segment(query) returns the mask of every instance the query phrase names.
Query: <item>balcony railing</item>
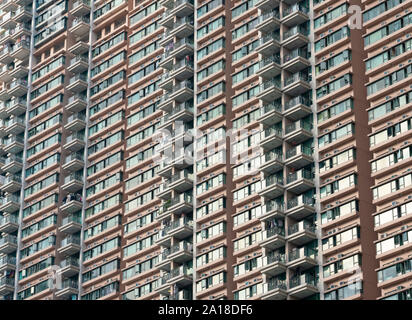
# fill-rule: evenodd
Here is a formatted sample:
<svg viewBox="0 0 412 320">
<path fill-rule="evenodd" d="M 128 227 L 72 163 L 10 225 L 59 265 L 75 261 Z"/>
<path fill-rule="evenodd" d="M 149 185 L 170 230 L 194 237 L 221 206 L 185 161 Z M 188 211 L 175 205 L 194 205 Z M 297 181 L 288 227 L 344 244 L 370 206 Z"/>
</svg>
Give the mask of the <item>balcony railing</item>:
<svg viewBox="0 0 412 320">
<path fill-rule="evenodd" d="M 193 250 L 193 244 L 187 241 L 182 241 L 177 244 L 172 246 L 170 250 L 170 254 L 172 254 L 181 251 L 185 251 L 192 252 Z"/>
<path fill-rule="evenodd" d="M 278 184 L 283 185 L 283 183 L 284 181 L 282 176 L 274 175 L 268 177 L 262 181 L 262 189 L 269 187 L 275 184 Z"/>
<path fill-rule="evenodd" d="M 310 107 L 312 103 L 311 102 L 310 100 L 306 98 L 301 96 L 297 96 L 290 100 L 285 104 L 285 110 L 291 109 L 292 108 L 297 105 L 301 104 L 306 106 L 309 107 Z"/>
<path fill-rule="evenodd" d="M 286 151 L 286 159 L 288 159 L 292 157 L 297 155 L 299 153 L 305 154 L 309 156 L 311 156 L 313 155 L 312 148 L 305 146 L 300 145 Z"/>
<path fill-rule="evenodd" d="M 298 25 L 283 33 L 283 40 L 285 40 L 299 33 L 305 36 L 307 36 L 309 33 L 308 29 L 302 26 Z"/>
<path fill-rule="evenodd" d="M 309 221 L 302 220 L 304 221 L 300 221 L 300 222 L 293 225 L 288 228 L 288 234 L 290 235 L 306 230 L 306 231 L 315 232 L 316 230 L 316 226 L 311 223 L 307 222 Z"/>
<path fill-rule="evenodd" d="M 310 82 L 310 78 L 307 74 L 300 72 L 292 75 L 285 79 L 284 83 L 285 87 L 291 84 L 299 81 Z"/>
<path fill-rule="evenodd" d="M 317 281 L 316 277 L 311 274 L 304 274 L 299 276 L 293 277 L 290 280 L 290 289 L 294 288 L 301 285 L 307 284 L 315 286 L 317 285 Z"/>
<path fill-rule="evenodd" d="M 0 226 L 2 226 L 8 223 L 16 223 L 17 225 L 18 221 L 18 217 L 15 215 L 9 215 L 7 216 L 1 217 L 0 220 Z"/>
<path fill-rule="evenodd" d="M 314 206 L 315 201 L 313 198 L 305 196 L 306 195 L 301 195 L 293 199 L 290 199 L 287 203 L 287 208 L 290 209 L 291 209 L 300 205 L 305 205 Z"/>
<path fill-rule="evenodd" d="M 69 236 L 67 237 L 61 241 L 61 247 L 64 247 L 71 244 L 80 245 L 80 237 L 78 236 Z"/>
<path fill-rule="evenodd" d="M 313 124 L 307 121 L 302 121 L 302 120 L 290 124 L 286 126 L 286 128 L 285 133 L 288 134 L 300 129 L 303 129 L 307 131 L 311 131 L 313 127 Z"/>
<path fill-rule="evenodd" d="M 0 246 L 5 245 L 3 244 L 9 243 L 17 245 L 17 237 L 12 235 L 7 235 L 1 238 L 0 239 Z"/>
<path fill-rule="evenodd" d="M 5 197 L 1 198 L 0 199 L 0 205 L 4 205 L 11 202 L 20 203 L 20 197 L 19 197 L 15 195 L 12 194 Z"/>
<path fill-rule="evenodd" d="M 0 266 L 7 265 L 7 264 L 15 266 L 16 264 L 16 258 L 11 256 L 2 256 L 4 257 L 0 258 Z"/>
<path fill-rule="evenodd" d="M 308 59 L 310 56 L 307 49 L 297 48 L 288 53 L 283 56 L 283 63 L 286 63 L 298 57 L 302 57 L 303 58 Z"/>
<path fill-rule="evenodd" d="M 304 257 L 315 259 L 317 256 L 317 251 L 311 248 L 305 247 L 297 249 L 296 249 L 289 252 L 288 257 L 289 262 L 294 261 L 301 258 L 306 258 Z"/>
<path fill-rule="evenodd" d="M 283 17 L 285 17 L 291 14 L 292 13 L 297 12 L 301 12 L 307 14 L 308 14 L 309 10 L 308 8 L 298 3 L 295 4 L 289 7 L 284 9 L 283 12 Z"/>
<path fill-rule="evenodd" d="M 78 152 L 74 152 L 67 156 L 65 160 L 65 164 L 66 164 L 74 160 L 78 160 L 83 161 L 84 159 L 84 157 L 82 153 Z"/>
<path fill-rule="evenodd" d="M 267 239 L 274 236 L 285 236 L 285 229 L 283 228 L 278 227 L 275 227 L 262 231 L 262 239 Z"/>
<path fill-rule="evenodd" d="M 68 257 L 60 262 L 60 267 L 63 268 L 70 266 L 79 267 L 79 259 L 72 257 Z"/>
<path fill-rule="evenodd" d="M 300 179 L 306 179 L 311 180 L 313 179 L 313 175 L 311 171 L 306 169 L 302 169 L 295 172 L 287 174 L 287 183 L 292 183 Z"/>
<path fill-rule="evenodd" d="M 193 220 L 192 220 L 187 217 L 183 217 L 185 218 L 179 218 L 178 220 L 171 222 L 168 226 L 164 227 L 161 231 L 161 236 L 163 237 L 167 235 L 170 232 L 180 227 L 186 226 L 191 228 L 192 226 L 193 228 Z"/>
<path fill-rule="evenodd" d="M 264 290 L 264 292 L 268 292 L 273 290 L 280 289 L 287 290 L 287 284 L 286 280 L 276 279 L 269 279 L 267 283 L 265 283 Z"/>
<path fill-rule="evenodd" d="M 265 213 L 270 212 L 276 210 L 282 212 L 284 211 L 284 204 L 280 202 L 272 200 L 271 200 L 267 202 L 266 202 L 263 208 L 263 211 L 264 209 Z"/>
<path fill-rule="evenodd" d="M 268 265 L 277 262 L 286 263 L 286 255 L 284 254 L 276 253 L 272 253 L 266 256 L 266 262 Z"/>
</svg>

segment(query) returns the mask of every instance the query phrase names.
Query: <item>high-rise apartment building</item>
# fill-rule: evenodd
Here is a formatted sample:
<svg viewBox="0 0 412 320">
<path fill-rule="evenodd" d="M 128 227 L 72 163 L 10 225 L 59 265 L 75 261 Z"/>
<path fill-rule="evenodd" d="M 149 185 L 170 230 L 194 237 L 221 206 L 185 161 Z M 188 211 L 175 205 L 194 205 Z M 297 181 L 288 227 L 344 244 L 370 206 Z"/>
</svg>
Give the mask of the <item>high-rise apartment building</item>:
<svg viewBox="0 0 412 320">
<path fill-rule="evenodd" d="M 61 299 L 66 300 L 183 300 L 252 299 L 275 300 L 412 299 L 412 217 L 411 124 L 412 100 L 412 0 L 321 0 L 57 0 L 0 0 L 0 298 L 7 300 Z"/>
</svg>

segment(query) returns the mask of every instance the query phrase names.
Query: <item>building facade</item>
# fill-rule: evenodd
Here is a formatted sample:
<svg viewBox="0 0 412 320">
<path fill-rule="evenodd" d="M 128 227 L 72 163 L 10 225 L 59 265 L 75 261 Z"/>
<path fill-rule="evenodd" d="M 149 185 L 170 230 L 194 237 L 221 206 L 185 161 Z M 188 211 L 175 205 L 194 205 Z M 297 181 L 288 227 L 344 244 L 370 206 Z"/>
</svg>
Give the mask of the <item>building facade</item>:
<svg viewBox="0 0 412 320">
<path fill-rule="evenodd" d="M 0 5 L 0 192 L 0 298 L 6 300 L 58 299 L 63 300 L 218 300 L 294 300 L 411 299 L 412 238 L 412 180 L 409 139 L 412 135 L 411 112 L 412 1 L 318 0 L 175 0 L 59 0 L 1 0 Z"/>
</svg>

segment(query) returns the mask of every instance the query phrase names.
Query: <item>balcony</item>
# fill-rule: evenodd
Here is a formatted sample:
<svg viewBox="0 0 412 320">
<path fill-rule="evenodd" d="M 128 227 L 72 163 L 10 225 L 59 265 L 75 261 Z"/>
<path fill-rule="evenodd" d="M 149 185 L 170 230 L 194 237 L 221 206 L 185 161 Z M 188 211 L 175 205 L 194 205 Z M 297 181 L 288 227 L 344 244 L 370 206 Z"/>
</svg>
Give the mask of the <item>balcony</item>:
<svg viewBox="0 0 412 320">
<path fill-rule="evenodd" d="M 300 194 L 314 188 L 315 186 L 313 181 L 314 177 L 311 171 L 306 169 L 301 169 L 295 172 L 288 173 L 287 178 L 287 184 L 286 186 L 287 190 L 292 192 L 296 194 Z"/>
<path fill-rule="evenodd" d="M 12 69 L 14 68 L 6 65 L 4 65 L 0 70 L 0 81 L 7 83 L 11 81 L 14 78 L 10 75 L 10 71 L 14 70 Z"/>
<path fill-rule="evenodd" d="M 317 282 L 316 278 L 312 275 L 308 274 L 305 274 L 298 276 L 291 279 L 289 285 L 289 289 L 288 293 L 293 297 L 299 299 L 303 299 L 308 297 L 318 292 L 317 286 Z"/>
<path fill-rule="evenodd" d="M 89 18 L 83 17 L 77 17 L 73 20 L 71 28 L 69 30 L 72 34 L 78 37 L 81 37 L 87 35 L 88 37 L 88 33 L 90 28 L 90 22 Z"/>
<path fill-rule="evenodd" d="M 3 15 L 0 21 L 0 28 L 7 29 L 11 29 L 15 28 L 17 23 L 14 19 L 15 15 L 15 11 L 10 11 Z"/>
<path fill-rule="evenodd" d="M 15 175 L 8 175 L 5 179 L 3 185 L 1 186 L 1 190 L 4 192 L 13 193 L 21 190 L 22 185 L 21 176 Z"/>
<path fill-rule="evenodd" d="M 10 0 L 2 0 L 0 4 L 0 10 L 2 10 L 4 12 L 8 12 L 13 11 L 15 12 L 18 8 L 19 7 L 16 1 Z"/>
<path fill-rule="evenodd" d="M 285 138 L 285 141 L 291 144 L 296 145 L 301 143 L 313 137 L 312 133 L 313 125 L 313 124 L 307 121 L 301 120 L 294 122 L 286 126 L 284 140 Z"/>
<path fill-rule="evenodd" d="M 294 96 L 300 95 L 307 91 L 311 89 L 310 80 L 311 82 L 311 80 L 307 74 L 303 72 L 297 72 L 291 76 L 287 77 L 284 82 L 284 92 L 289 95 Z"/>
<path fill-rule="evenodd" d="M 11 63 L 14 59 L 11 54 L 13 50 L 13 48 L 11 45 L 8 45 L 4 46 L 2 51 L 0 53 L 0 63 L 7 65 Z"/>
<path fill-rule="evenodd" d="M 300 268 L 300 270 L 304 270 L 317 266 L 317 262 L 316 259 L 317 255 L 317 251 L 313 249 L 307 247 L 304 247 L 300 248 L 296 248 L 290 251 L 288 255 L 288 267 L 291 268 Z"/>
<path fill-rule="evenodd" d="M 159 254 L 159 258 L 155 264 L 155 268 L 165 271 L 170 271 L 171 267 L 170 262 L 171 264 L 171 260 L 167 257 L 170 255 L 170 250 L 171 249 L 167 248 L 163 250 L 161 254 Z"/>
<path fill-rule="evenodd" d="M 16 10 L 14 20 L 20 23 L 22 23 L 28 21 L 32 19 L 32 12 L 30 8 L 25 6 L 21 6 Z"/>
<path fill-rule="evenodd" d="M 70 235 L 61 241 L 60 246 L 57 250 L 60 254 L 62 254 L 66 256 L 69 256 L 79 252 L 80 250 L 80 237 L 78 236 L 74 236 Z"/>
<path fill-rule="evenodd" d="M 193 268 L 190 268 L 184 265 L 172 270 L 170 273 L 170 277 L 168 281 L 169 284 L 178 286 L 179 287 L 183 287 L 188 285 L 192 283 L 193 279 L 192 275 L 193 273 Z"/>
<path fill-rule="evenodd" d="M 282 121 L 282 107 L 280 103 L 275 102 L 270 104 L 266 104 L 261 107 L 261 115 L 256 119 L 261 123 L 262 123 L 267 126 L 270 126 L 279 122 Z"/>
<path fill-rule="evenodd" d="M 20 198 L 14 195 L 7 195 L 6 197 L 0 198 L 0 211 L 4 211 L 9 213 L 13 213 L 19 209 L 20 207 Z"/>
<path fill-rule="evenodd" d="M 187 213 L 192 212 L 193 208 L 193 196 L 187 193 L 183 193 L 169 200 L 167 200 L 159 210 L 157 217 L 160 220 L 172 214 L 183 213 Z"/>
<path fill-rule="evenodd" d="M 4 256 L 0 258 L 0 272 L 2 273 L 7 270 L 15 270 L 16 268 L 16 258 L 12 256 Z"/>
<path fill-rule="evenodd" d="M 70 280 L 69 279 L 64 281 L 63 280 L 62 287 L 56 291 L 56 297 L 63 299 L 66 299 L 72 296 L 72 295 L 76 295 L 79 293 L 78 286 L 78 281 Z"/>
<path fill-rule="evenodd" d="M 194 51 L 194 45 L 193 40 L 187 38 L 183 38 L 174 43 L 168 44 L 167 43 L 165 51 L 159 64 L 159 66 L 166 69 L 171 70 L 174 64 L 174 59 L 178 60 L 182 59 L 187 55 L 192 55 Z"/>
<path fill-rule="evenodd" d="M 89 45 L 87 42 L 81 41 L 77 41 L 74 45 L 70 47 L 68 51 L 75 55 L 81 55 L 87 53 L 89 50 Z"/>
<path fill-rule="evenodd" d="M 68 196 L 63 199 L 63 203 L 60 208 L 60 209 L 63 213 L 72 214 L 81 210 L 82 208 L 82 202 L 81 195 L 79 194 L 69 194 Z"/>
<path fill-rule="evenodd" d="M 300 220 L 314 213 L 315 211 L 315 202 L 313 198 L 306 197 L 305 195 L 301 195 L 299 196 L 289 200 L 287 203 L 287 210 L 286 212 L 287 216 L 292 218 L 296 220 Z"/>
<path fill-rule="evenodd" d="M 14 117 L 7 121 L 6 124 L 5 133 L 8 135 L 12 134 L 13 135 L 17 135 L 25 131 L 25 123 L 24 119 L 18 117 Z"/>
<path fill-rule="evenodd" d="M 10 93 L 9 95 L 10 84 L 6 83 L 3 83 L 2 88 L 0 90 L 0 100 L 5 101 L 9 100 L 11 97 Z"/>
<path fill-rule="evenodd" d="M 272 175 L 261 181 L 261 189 L 258 193 L 260 196 L 265 197 L 271 199 L 281 196 L 284 192 L 283 177 L 281 176 L 276 175 Z"/>
<path fill-rule="evenodd" d="M 275 100 L 281 97 L 282 93 L 280 77 L 267 81 L 263 82 L 260 86 L 260 88 L 259 92 L 256 96 L 256 98 L 261 100 L 267 103 L 272 103 L 274 99 Z"/>
<path fill-rule="evenodd" d="M 177 17 L 176 22 L 173 24 L 172 28 L 173 29 L 169 32 L 172 37 L 183 38 L 187 37 L 193 34 L 194 32 L 194 23 L 193 18 L 191 19 L 190 20 L 188 16 L 184 17 Z"/>
<path fill-rule="evenodd" d="M 275 9 L 273 8 L 278 8 L 279 6 L 280 1 L 278 0 L 259 0 L 255 3 L 255 7 L 262 10 L 263 11 L 267 11 Z"/>
<path fill-rule="evenodd" d="M 30 43 L 27 41 L 22 41 L 20 42 L 15 44 L 11 53 L 12 58 L 17 59 L 22 61 L 26 61 L 29 58 L 30 54 Z"/>
<path fill-rule="evenodd" d="M 88 85 L 87 80 L 87 76 L 83 74 L 76 74 L 74 77 L 70 78 L 69 83 L 69 84 L 67 87 L 67 89 L 73 92 L 80 93 L 78 92 L 82 92 L 86 90 Z"/>
<path fill-rule="evenodd" d="M 90 0 L 78 0 L 73 3 L 72 8 L 70 11 L 71 14 L 75 16 L 81 17 L 89 13 L 90 13 L 91 8 L 90 4 Z"/>
<path fill-rule="evenodd" d="M 261 134 L 260 147 L 261 147 L 267 150 L 271 150 L 276 148 L 282 145 L 282 129 L 277 127 L 278 126 L 270 126 L 262 131 Z"/>
<path fill-rule="evenodd" d="M 9 254 L 16 251 L 17 249 L 17 237 L 11 235 L 7 235 L 7 236 L 0 238 L 0 253 L 5 254 Z"/>
<path fill-rule="evenodd" d="M 179 18 L 179 17 L 183 17 L 188 15 L 194 12 L 194 9 L 193 0 L 177 0 L 172 3 L 171 7 L 168 8 L 164 13 L 162 18 L 160 22 L 160 25 L 169 27 L 170 29 L 173 25 L 173 20 L 175 16 Z"/>
<path fill-rule="evenodd" d="M 284 217 L 284 207 L 283 203 L 282 203 L 272 200 L 267 201 L 262 208 L 262 213 L 260 217 L 259 215 L 259 219 L 264 222 L 267 221 L 271 220 L 275 218 L 279 218 Z"/>
<path fill-rule="evenodd" d="M 87 96 L 85 95 L 80 94 L 76 94 L 72 96 L 68 99 L 68 101 L 66 107 L 65 107 L 67 111 L 72 112 L 79 112 L 85 110 L 87 106 Z"/>
<path fill-rule="evenodd" d="M 178 81 L 183 81 L 193 77 L 194 69 L 193 61 L 189 61 L 185 59 L 183 59 L 174 64 L 173 67 L 170 72 L 170 77 L 171 77 Z"/>
<path fill-rule="evenodd" d="M 79 55 L 70 60 L 70 64 L 68 68 L 69 71 L 73 73 L 80 73 L 84 72 L 88 70 L 89 62 L 87 57 L 81 56 Z"/>
<path fill-rule="evenodd" d="M 264 300 L 285 300 L 287 297 L 287 289 L 286 280 L 274 279 L 269 279 L 268 283 L 264 283 L 263 293 L 261 299 Z"/>
<path fill-rule="evenodd" d="M 193 114 L 194 110 L 193 107 L 193 103 L 188 103 L 187 101 L 185 102 L 177 105 L 173 108 L 166 114 L 160 119 L 159 128 L 170 128 L 171 130 L 171 126 L 174 121 L 178 121 L 187 122 L 193 119 Z"/>
<path fill-rule="evenodd" d="M 263 78 L 267 79 L 271 79 L 276 77 L 277 76 L 281 73 L 281 65 L 280 56 L 281 55 L 277 54 L 272 55 L 272 56 L 264 58 L 259 62 L 259 70 L 255 73 L 258 75 Z"/>
<path fill-rule="evenodd" d="M 12 101 L 6 103 L 5 105 L 7 114 L 12 115 L 19 116 L 26 112 L 26 108 L 27 102 L 25 98 L 14 98 L 10 100 Z"/>
<path fill-rule="evenodd" d="M 265 56 L 271 56 L 275 53 L 278 53 L 280 50 L 280 36 L 279 31 L 264 35 L 260 40 L 260 41 L 259 45 L 255 48 L 256 52 L 261 54 Z"/>
<path fill-rule="evenodd" d="M 82 169 L 84 166 L 84 161 L 83 154 L 79 152 L 74 152 L 76 153 L 72 153 L 66 157 L 65 162 L 62 166 L 63 169 L 66 170 L 73 172 Z"/>
<path fill-rule="evenodd" d="M 84 114 L 82 113 L 76 113 L 68 117 L 67 122 L 64 127 L 66 130 L 73 131 L 79 131 L 85 128 L 86 126 L 86 118 Z"/>
<path fill-rule="evenodd" d="M 0 233 L 10 233 L 15 232 L 18 228 L 19 224 L 18 223 L 18 217 L 15 215 L 8 215 L 4 216 L 0 216 Z"/>
<path fill-rule="evenodd" d="M 1 170 L 2 170 L 9 173 L 14 174 L 22 170 L 23 165 L 23 161 L 22 158 L 15 155 L 9 155 L 5 160 L 4 164 L 1 168 Z"/>
<path fill-rule="evenodd" d="M 13 69 L 9 71 L 10 76 L 14 78 L 23 78 L 27 77 L 29 72 L 28 67 L 22 64 L 20 64 L 16 66 L 15 65 Z"/>
<path fill-rule="evenodd" d="M 282 228 L 277 227 L 273 227 L 273 228 L 266 230 L 262 231 L 262 240 L 260 244 L 261 247 L 271 250 L 275 250 L 284 246 L 285 246 L 285 230 Z"/>
<path fill-rule="evenodd" d="M 293 225 L 288 228 L 288 241 L 294 244 L 294 245 L 301 246 L 311 241 L 316 239 L 316 226 L 304 220 L 301 221 Z"/>
<path fill-rule="evenodd" d="M 64 149 L 74 152 L 76 152 L 84 148 L 85 144 L 85 138 L 83 133 L 76 132 L 69 136 L 67 136 L 65 145 L 64 146 L 63 145 Z"/>
<path fill-rule="evenodd" d="M 60 262 L 60 270 L 58 271 L 62 276 L 67 277 L 71 277 L 79 273 L 80 270 L 79 265 L 79 261 L 77 258 L 69 257 Z"/>
<path fill-rule="evenodd" d="M 168 257 L 173 262 L 181 264 L 185 262 L 190 261 L 193 259 L 193 244 L 189 242 L 185 241 L 182 241 L 177 244 L 173 245 L 170 250 L 170 253 Z"/>
<path fill-rule="evenodd" d="M 309 20 L 309 9 L 302 5 L 298 3 L 296 3 L 285 9 L 283 11 L 282 23 L 289 27 L 301 24 Z"/>
<path fill-rule="evenodd" d="M 14 30 L 13 39 L 15 41 L 20 41 L 21 38 L 29 38 L 31 35 L 31 25 L 29 24 L 23 23 L 19 23 Z M 26 44 L 30 45 L 31 44 L 27 41 L 26 40 Z"/>
<path fill-rule="evenodd" d="M 193 174 L 186 170 L 183 170 L 173 175 L 169 178 L 164 180 L 166 181 L 161 185 L 160 191 L 157 196 L 163 199 L 169 199 L 171 196 L 171 191 L 174 190 L 179 193 L 187 191 L 193 188 Z"/>
<path fill-rule="evenodd" d="M 308 147 L 301 145 L 300 145 L 286 151 L 286 162 L 285 162 L 287 166 L 295 168 L 300 168 L 310 164 L 314 162 L 312 149 Z"/>
<path fill-rule="evenodd" d="M 185 217 L 174 221 L 160 231 L 160 235 L 156 242 L 161 245 L 170 245 L 171 236 L 182 240 L 189 236 L 193 234 L 193 220 Z"/>
<path fill-rule="evenodd" d="M 284 116 L 293 120 L 297 120 L 302 118 L 308 115 L 312 114 L 311 106 L 312 104 L 310 100 L 302 96 L 297 96 L 287 102 L 284 106 L 284 110 L 283 114 Z"/>
<path fill-rule="evenodd" d="M 74 214 L 70 214 L 62 219 L 61 226 L 59 227 L 59 231 L 65 233 L 72 234 L 80 231 L 82 227 L 81 214 L 81 212 L 78 212 Z"/>
<path fill-rule="evenodd" d="M 282 43 L 288 50 L 292 50 L 296 48 L 301 47 L 309 43 L 308 35 L 309 33 L 307 29 L 299 25 L 296 26 L 283 33 L 283 39 Z"/>
<path fill-rule="evenodd" d="M 170 157 L 168 156 L 161 160 L 159 167 L 160 167 L 158 173 L 159 175 L 164 176 L 166 177 L 171 176 L 173 167 L 178 169 L 181 170 L 190 166 L 185 160 L 187 156 L 193 157 L 193 155 L 191 155 L 191 156 L 187 154 L 182 150 L 181 151 L 171 152 Z"/>
<path fill-rule="evenodd" d="M 286 70 L 291 73 L 296 73 L 310 66 L 309 55 L 307 48 L 298 48 L 293 50 L 289 53 L 284 55 L 283 59 L 283 63 L 282 67 Z"/>
<path fill-rule="evenodd" d="M 175 84 L 172 90 L 169 94 L 169 99 L 174 100 L 180 103 L 184 102 L 192 97 L 193 97 L 193 82 L 191 81 L 186 80 L 186 81 L 179 82 Z"/>
<path fill-rule="evenodd" d="M 264 33 L 267 33 L 280 27 L 280 15 L 278 10 L 273 10 L 273 11 L 265 13 L 258 18 L 258 22 L 255 28 L 260 31 Z"/>
<path fill-rule="evenodd" d="M 287 268 L 286 263 L 286 258 L 285 254 L 281 254 L 275 253 L 272 252 L 263 258 L 263 266 L 261 270 L 262 274 L 273 277 L 285 272 Z"/>
<path fill-rule="evenodd" d="M 272 174 L 281 170 L 282 170 L 283 166 L 283 156 L 281 152 L 276 149 L 268 152 L 261 156 L 261 161 L 260 170 L 267 174 Z"/>
<path fill-rule="evenodd" d="M 81 190 L 83 187 L 84 180 L 83 179 L 83 175 L 77 172 L 73 173 L 69 174 L 71 175 L 65 177 L 64 182 L 64 183 L 61 187 L 64 191 L 71 192 L 75 192 Z"/>
<path fill-rule="evenodd" d="M 0 295 L 6 295 L 11 293 L 14 292 L 14 282 L 15 282 L 14 278 L 11 278 L 4 277 L 0 278 Z"/>
</svg>

